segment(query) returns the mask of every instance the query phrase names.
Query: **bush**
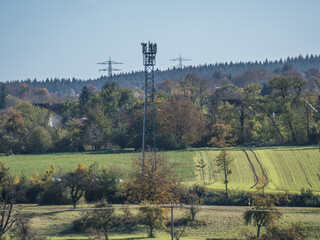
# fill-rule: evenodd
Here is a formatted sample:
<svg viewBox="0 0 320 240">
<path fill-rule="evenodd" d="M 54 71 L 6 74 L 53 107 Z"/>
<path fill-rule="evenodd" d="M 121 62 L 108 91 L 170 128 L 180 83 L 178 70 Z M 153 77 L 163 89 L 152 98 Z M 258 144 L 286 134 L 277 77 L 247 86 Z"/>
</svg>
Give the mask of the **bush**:
<svg viewBox="0 0 320 240">
<path fill-rule="evenodd" d="M 16 219 L 13 231 L 13 237 L 10 239 L 21 240 L 47 240 L 47 238 L 43 236 L 41 236 L 35 231 L 34 231 L 30 225 L 30 217 L 32 217 L 32 216 L 24 214 L 20 214 L 20 215 L 16 217 Z"/>
<path fill-rule="evenodd" d="M 113 204 L 118 203 L 124 203 L 126 199 L 125 198 L 121 186 L 121 182 L 122 182 L 121 178 L 123 174 L 121 170 L 116 168 L 103 168 L 105 167 L 100 168 L 99 164 L 95 163 L 96 164 L 91 165 L 89 169 L 89 175 L 90 181 L 88 189 L 86 191 L 84 196 L 87 202 L 95 202 L 105 200 L 109 203 Z"/>
<path fill-rule="evenodd" d="M 303 231 L 303 227 L 300 223 L 296 223 L 296 224 L 291 225 L 288 227 L 282 227 L 278 225 L 274 225 L 267 228 L 267 232 L 260 238 L 263 240 L 301 240 L 305 238 L 307 236 L 304 230 Z"/>
<path fill-rule="evenodd" d="M 40 193 L 38 195 L 37 200 L 39 204 L 48 205 L 58 205 L 71 204 L 71 201 L 70 201 L 63 185 L 58 181 L 54 181 L 49 187 Z"/>
</svg>

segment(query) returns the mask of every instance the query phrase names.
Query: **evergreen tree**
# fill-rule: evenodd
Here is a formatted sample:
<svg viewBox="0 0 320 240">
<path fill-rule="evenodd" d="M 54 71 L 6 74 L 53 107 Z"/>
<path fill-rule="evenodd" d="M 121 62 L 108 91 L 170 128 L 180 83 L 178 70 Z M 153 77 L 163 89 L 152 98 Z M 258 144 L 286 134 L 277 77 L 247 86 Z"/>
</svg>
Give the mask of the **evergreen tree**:
<svg viewBox="0 0 320 240">
<path fill-rule="evenodd" d="M 90 96 L 92 93 L 90 89 L 86 86 L 84 87 L 83 87 L 79 96 L 79 102 L 80 106 L 84 106 L 89 100 Z"/>
<path fill-rule="evenodd" d="M 4 83 L 1 83 L 0 86 L 0 109 L 2 109 L 6 108 L 7 104 L 7 98 L 8 94 L 6 86 Z"/>
</svg>

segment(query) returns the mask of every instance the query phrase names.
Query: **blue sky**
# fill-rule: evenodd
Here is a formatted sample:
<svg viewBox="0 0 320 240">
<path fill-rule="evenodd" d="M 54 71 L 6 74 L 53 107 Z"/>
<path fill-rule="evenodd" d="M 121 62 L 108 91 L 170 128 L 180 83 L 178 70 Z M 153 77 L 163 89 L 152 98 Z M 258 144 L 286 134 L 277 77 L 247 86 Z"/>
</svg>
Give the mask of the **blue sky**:
<svg viewBox="0 0 320 240">
<path fill-rule="evenodd" d="M 74 77 L 84 79 L 100 77 L 98 62 L 107 60 L 110 55 L 113 60 L 125 63 L 116 66 L 127 72 L 143 69 L 142 63 L 141 42 L 152 41 L 158 44 L 157 67 L 163 70 L 174 65 L 169 59 L 180 56 L 192 59 L 188 64 L 195 65 L 231 61 L 251 61 L 268 59 L 272 60 L 294 56 L 320 53 L 320 1 L 316 0 L 265 0 L 156 0 L 4 0 L 0 0 L 0 81 L 23 79 L 70 78 Z"/>
</svg>

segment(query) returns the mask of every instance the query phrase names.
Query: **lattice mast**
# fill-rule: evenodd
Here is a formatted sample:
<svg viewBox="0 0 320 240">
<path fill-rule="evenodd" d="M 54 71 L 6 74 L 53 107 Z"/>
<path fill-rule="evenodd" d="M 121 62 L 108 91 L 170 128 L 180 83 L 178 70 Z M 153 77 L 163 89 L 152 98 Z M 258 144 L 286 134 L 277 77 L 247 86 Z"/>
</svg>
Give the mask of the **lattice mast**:
<svg viewBox="0 0 320 240">
<path fill-rule="evenodd" d="M 107 71 L 108 73 L 108 78 L 111 78 L 112 76 L 112 72 L 115 71 L 121 71 L 121 69 L 117 69 L 112 67 L 113 64 L 122 64 L 124 63 L 116 62 L 111 60 L 111 57 L 109 57 L 109 60 L 104 62 L 97 63 L 97 64 L 106 65 L 107 65 L 107 68 L 99 69 L 99 73 L 101 71 Z"/>
<path fill-rule="evenodd" d="M 170 59 L 170 61 L 176 62 L 177 60 L 179 64 L 176 66 L 174 66 L 180 69 L 182 69 L 183 65 L 183 61 L 191 61 L 191 59 L 182 58 L 181 53 L 179 57 L 174 59 Z"/>
<path fill-rule="evenodd" d="M 145 67 L 145 74 L 144 97 L 144 110 L 143 125 L 142 148 L 142 173 L 144 170 L 144 165 L 145 153 L 147 146 L 152 151 L 156 152 L 156 140 L 155 117 L 154 94 L 155 93 L 154 84 L 154 67 L 156 63 L 157 44 L 148 42 L 149 43 L 141 43 L 142 47 L 143 59 L 143 64 Z"/>
</svg>

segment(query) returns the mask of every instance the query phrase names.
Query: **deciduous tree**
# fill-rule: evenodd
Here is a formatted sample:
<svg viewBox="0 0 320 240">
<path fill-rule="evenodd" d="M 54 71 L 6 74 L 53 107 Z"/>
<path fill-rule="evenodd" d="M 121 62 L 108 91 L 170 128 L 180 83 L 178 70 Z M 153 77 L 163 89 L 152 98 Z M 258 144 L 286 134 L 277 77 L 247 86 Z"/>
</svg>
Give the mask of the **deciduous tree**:
<svg viewBox="0 0 320 240">
<path fill-rule="evenodd" d="M 260 232 L 261 228 L 262 227 L 270 225 L 276 221 L 281 218 L 282 214 L 279 209 L 275 207 L 274 202 L 275 200 L 269 197 L 270 196 L 266 197 L 261 195 L 258 195 L 253 198 L 253 205 L 252 209 L 245 211 L 244 215 L 243 215 L 245 223 L 245 224 L 249 225 L 247 224 L 253 223 L 257 228 L 257 238 L 261 237 L 260 236 Z"/>
<path fill-rule="evenodd" d="M 77 169 L 73 172 L 69 172 L 61 177 L 61 180 L 64 185 L 70 190 L 70 196 L 73 204 L 74 210 L 77 206 L 78 202 L 82 196 L 83 196 L 89 185 L 89 181 L 88 168 L 81 163 L 79 163 Z"/>
<path fill-rule="evenodd" d="M 16 220 L 16 216 L 13 211 L 14 206 L 15 202 L 17 196 L 16 185 L 19 181 L 17 177 L 13 176 L 10 175 L 9 168 L 6 167 L 3 162 L 0 162 L 0 238 L 9 230 L 10 230 Z"/>
<path fill-rule="evenodd" d="M 140 157 L 133 160 L 133 170 L 130 175 L 130 179 L 125 183 L 125 191 L 127 195 L 127 199 L 131 202 L 137 203 L 142 206 L 139 210 L 140 219 L 144 224 L 148 226 L 148 233 L 149 237 L 154 237 L 154 229 L 162 225 L 167 214 L 167 210 L 153 205 L 179 203 L 179 198 L 178 194 L 175 190 L 177 181 L 174 175 L 173 169 L 165 158 L 159 154 L 152 153 L 150 152 L 145 155 L 143 170 L 141 165 L 142 161 Z"/>
<path fill-rule="evenodd" d="M 218 168 L 218 173 L 219 171 L 223 172 L 224 176 L 225 192 L 227 199 L 228 197 L 228 187 L 229 177 L 232 173 L 231 166 L 230 166 L 234 159 L 231 157 L 229 151 L 227 151 L 227 148 L 233 144 L 235 142 L 236 138 L 232 136 L 231 130 L 231 126 L 229 125 L 219 124 L 215 124 L 213 127 L 213 136 L 210 142 L 211 143 L 218 147 L 222 149 L 218 156 L 214 159 L 215 163 Z"/>
</svg>

